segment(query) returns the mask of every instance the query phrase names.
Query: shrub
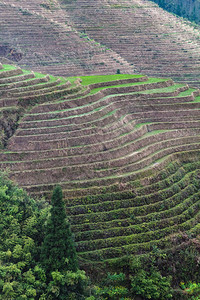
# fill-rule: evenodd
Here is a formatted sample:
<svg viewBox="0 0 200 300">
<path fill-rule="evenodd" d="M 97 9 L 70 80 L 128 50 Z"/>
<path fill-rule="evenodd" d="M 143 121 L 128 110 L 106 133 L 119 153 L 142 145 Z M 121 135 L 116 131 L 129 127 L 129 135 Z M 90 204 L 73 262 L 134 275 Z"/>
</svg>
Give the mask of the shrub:
<svg viewBox="0 0 200 300">
<path fill-rule="evenodd" d="M 129 293 L 128 288 L 124 286 L 125 280 L 125 274 L 121 273 L 117 274 L 117 273 L 112 274 L 108 273 L 106 278 L 102 282 L 102 287 L 97 288 L 96 292 L 96 296 L 99 297 L 100 297 L 100 299 L 114 299 L 118 300 L 120 299 L 124 299 L 125 296 L 129 295 Z"/>
<path fill-rule="evenodd" d="M 131 267 L 133 271 L 133 275 L 130 276 L 131 282 L 131 292 L 133 296 L 138 295 L 143 297 L 147 299 L 155 299 L 164 300 L 171 299 L 172 297 L 171 279 L 170 277 L 163 277 L 159 271 L 154 267 L 151 268 L 150 271 L 145 271 L 145 270 L 141 268 L 141 264 L 139 259 L 133 261 Z"/>
<path fill-rule="evenodd" d="M 181 287 L 187 295 L 190 295 L 189 299 L 194 300 L 200 300 L 200 283 L 191 282 L 187 283 L 181 282 L 180 287 L 181 285 Z"/>
</svg>

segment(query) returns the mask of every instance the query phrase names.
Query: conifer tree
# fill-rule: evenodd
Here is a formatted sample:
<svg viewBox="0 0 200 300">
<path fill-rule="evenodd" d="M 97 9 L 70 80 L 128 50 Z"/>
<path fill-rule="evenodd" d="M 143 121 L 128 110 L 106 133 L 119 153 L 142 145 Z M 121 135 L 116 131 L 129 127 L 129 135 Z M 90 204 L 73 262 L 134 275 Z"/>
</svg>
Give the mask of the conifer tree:
<svg viewBox="0 0 200 300">
<path fill-rule="evenodd" d="M 46 229 L 45 237 L 41 249 L 41 262 L 45 269 L 46 269 L 47 275 L 56 270 L 60 272 L 68 270 L 75 272 L 78 270 L 78 266 L 77 262 L 76 251 L 69 223 L 66 219 L 66 213 L 63 201 L 62 191 L 60 186 L 58 186 L 54 189 L 51 201 L 52 208 L 51 209 L 51 214 L 47 222 Z"/>
</svg>

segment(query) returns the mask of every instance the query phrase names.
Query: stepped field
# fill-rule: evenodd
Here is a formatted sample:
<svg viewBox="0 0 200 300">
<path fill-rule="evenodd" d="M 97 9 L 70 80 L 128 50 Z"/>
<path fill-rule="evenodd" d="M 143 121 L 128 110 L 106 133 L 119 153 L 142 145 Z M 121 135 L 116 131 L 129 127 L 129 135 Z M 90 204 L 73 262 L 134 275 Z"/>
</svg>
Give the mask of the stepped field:
<svg viewBox="0 0 200 300">
<path fill-rule="evenodd" d="M 16 62 L 23 68 L 29 68 L 39 72 L 69 76 L 97 74 L 114 74 L 118 69 L 123 73 L 143 73 L 149 76 L 163 77 L 167 74 L 176 81 L 183 82 L 199 87 L 200 77 L 200 27 L 192 23 L 165 11 L 152 1 L 146 0 L 69 0 L 65 1 L 59 0 L 36 0 L 32 1 L 22 0 L 0 0 L 0 56 Z"/>
<path fill-rule="evenodd" d="M 200 27 L 192 23 L 165 11 L 152 1 L 146 0 L 104 0 L 103 2 L 100 0 L 78 0 L 74 1 L 70 0 L 68 1 L 61 1 L 61 7 L 65 10 L 68 15 L 70 20 L 75 28 L 84 35 L 88 36 L 101 44 L 105 45 L 112 50 L 116 52 L 128 62 L 139 73 L 143 73 L 149 76 L 166 76 L 166 74 L 175 80 L 190 83 L 199 87 L 200 75 L 200 55 L 200 38 Z M 179 1 L 181 8 L 183 1 Z"/>
<path fill-rule="evenodd" d="M 23 70 L 13 65 L 4 65 L 0 64 L 0 95 L 1 99 L 0 106 L 0 121 L 1 135 L 0 137 L 1 147 L 7 145 L 7 139 L 12 136 L 17 127 L 17 123 L 20 117 L 24 114 L 26 110 L 36 103 L 44 102 L 52 98 L 59 97 L 66 94 L 77 92 L 83 89 L 80 85 L 78 81 L 76 83 L 68 81 L 66 78 L 60 77 L 56 77 L 49 75 L 45 75 L 26 70 Z"/>
<path fill-rule="evenodd" d="M 2 111 L 12 108 L 21 111 L 20 119 L 15 121 L 15 127 L 0 155 L 1 159 L 1 170 L 10 170 L 9 177 L 34 196 L 45 195 L 48 200 L 55 185 L 60 184 L 63 190 L 67 212 L 70 218 L 77 245 L 78 254 L 82 265 L 106 262 L 110 264 L 117 262 L 130 254 L 148 255 L 155 247 L 167 252 L 174 247 L 182 247 L 186 242 L 180 233 L 184 231 L 193 237 L 199 235 L 200 205 L 199 197 L 200 177 L 200 94 L 198 89 L 192 88 L 185 84 L 175 83 L 169 78 L 152 78 L 144 75 L 124 74 L 59 78 L 23 70 L 15 66 L 1 65 L 0 74 L 0 102 Z M 179 240 L 179 246 L 175 241 Z"/>
<path fill-rule="evenodd" d="M 18 63 L 21 67 L 30 68 L 36 71 L 49 72 L 55 75 L 63 75 L 92 74 L 113 73 L 119 68 L 125 72 L 133 72 L 133 67 L 124 59 L 118 54 L 107 47 L 102 45 L 91 39 L 82 37 L 84 36 L 74 28 L 69 20 L 68 14 L 60 7 L 59 1 L 55 0 L 36 0 L 32 1 L 20 0 L 10 0 L 6 1 L 0 1 L 0 56 Z"/>
</svg>

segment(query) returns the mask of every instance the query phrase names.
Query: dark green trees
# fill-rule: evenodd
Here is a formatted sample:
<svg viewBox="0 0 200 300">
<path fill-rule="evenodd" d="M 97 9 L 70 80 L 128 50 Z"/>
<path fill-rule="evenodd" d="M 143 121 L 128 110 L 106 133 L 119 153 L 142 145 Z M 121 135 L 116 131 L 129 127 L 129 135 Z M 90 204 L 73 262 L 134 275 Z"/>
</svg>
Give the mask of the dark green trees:
<svg viewBox="0 0 200 300">
<path fill-rule="evenodd" d="M 52 207 L 50 212 L 52 212 L 47 222 L 46 228 L 46 232 L 44 240 L 41 251 L 41 260 L 42 264 L 48 273 L 56 270 L 63 271 L 69 270 L 75 272 L 78 270 L 78 266 L 77 261 L 76 252 L 69 224 L 66 220 L 66 214 L 62 197 L 62 189 L 58 186 L 54 189 L 51 203 Z"/>
<path fill-rule="evenodd" d="M 62 198 L 62 190 L 58 187 L 54 189 L 52 200 L 52 205 L 51 212 L 46 202 L 33 200 L 21 189 L 11 183 L 5 176 L 0 173 L 0 300 L 21 300 L 26 299 L 33 300 L 78 300 L 87 299 L 85 296 L 88 279 L 85 274 L 85 272 L 78 269 L 75 248 L 69 225 L 66 220 L 66 215 Z"/>
<path fill-rule="evenodd" d="M 52 207 L 50 211 L 50 215 L 46 224 L 45 237 L 41 247 L 41 257 L 40 261 L 46 273 L 47 279 L 47 288 L 45 296 L 47 300 L 66 300 L 85 299 L 85 289 L 87 285 L 88 279 L 85 274 L 85 272 L 78 269 L 76 251 L 69 224 L 66 219 L 66 214 L 64 204 L 62 198 L 62 189 L 58 186 L 54 189 L 51 203 Z"/>
<path fill-rule="evenodd" d="M 191 21 L 193 21 L 199 24 L 200 22 L 200 1 L 198 0 L 152 0 L 155 2 L 161 7 L 165 9 L 170 12 L 174 13 L 179 16 L 186 18 L 187 18 Z"/>
<path fill-rule="evenodd" d="M 0 300 L 4 300 L 43 299 L 39 297 L 46 291 L 46 276 L 44 271 L 40 266 L 38 259 L 40 255 L 40 240 L 43 239 L 43 225 L 46 219 L 48 211 L 47 206 L 45 209 L 45 203 L 39 203 L 30 198 L 24 191 L 11 183 L 5 176 L 0 173 Z"/>
</svg>

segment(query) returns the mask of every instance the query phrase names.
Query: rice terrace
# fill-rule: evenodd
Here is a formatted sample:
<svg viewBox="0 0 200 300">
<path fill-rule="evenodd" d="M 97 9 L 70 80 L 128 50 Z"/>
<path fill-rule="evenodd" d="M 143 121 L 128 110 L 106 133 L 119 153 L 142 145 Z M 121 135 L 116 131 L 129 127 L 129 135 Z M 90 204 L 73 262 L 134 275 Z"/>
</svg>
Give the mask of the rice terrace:
<svg viewBox="0 0 200 300">
<path fill-rule="evenodd" d="M 95 0 L 35 0 L 31 3 L 25 0 L 0 1 L 0 149 L 0 207 L 2 216 L 0 220 L 0 299 L 12 300 L 35 299 L 42 300 L 69 299 L 135 299 L 140 300 L 151 299 L 200 300 L 200 47 L 200 28 L 198 24 L 166 11 L 153 2 L 146 0 Z M 191 10 L 191 0 L 181 0 L 187 8 Z"/>
</svg>

